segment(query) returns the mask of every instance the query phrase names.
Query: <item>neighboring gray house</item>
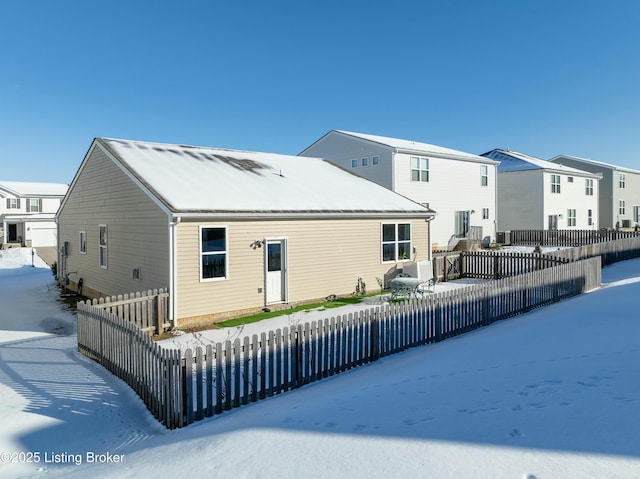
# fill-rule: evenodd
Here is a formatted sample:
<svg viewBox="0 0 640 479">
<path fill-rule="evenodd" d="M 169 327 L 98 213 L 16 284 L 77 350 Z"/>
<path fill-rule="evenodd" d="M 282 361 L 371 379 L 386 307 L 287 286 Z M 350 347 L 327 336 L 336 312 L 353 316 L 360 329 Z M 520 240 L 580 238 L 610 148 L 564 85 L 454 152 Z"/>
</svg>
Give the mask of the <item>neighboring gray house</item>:
<svg viewBox="0 0 640 479">
<path fill-rule="evenodd" d="M 332 130 L 303 151 L 299 155 L 325 158 L 343 168 L 379 184 L 436 211 L 437 216 L 432 223 L 431 237 L 433 246 L 441 248 L 455 245 L 460 238 L 480 239 L 487 243 L 495 239 L 497 207 L 496 194 L 497 161 L 468 153 L 425 143 L 373 135 L 336 130 Z"/>
<path fill-rule="evenodd" d="M 587 159 L 565 155 L 559 155 L 549 160 L 554 163 L 576 168 L 598 174 L 602 176 L 600 183 L 599 210 L 600 227 L 613 228 L 628 228 L 640 226 L 640 171 L 629 168 Z"/>
<path fill-rule="evenodd" d="M 498 202 L 499 206 L 498 229 L 502 231 L 518 229 L 553 230 L 560 229 L 598 229 L 598 219 L 599 175 L 543 160 L 511 150 L 495 149 L 482 155 L 500 162 L 498 169 Z"/>
<path fill-rule="evenodd" d="M 170 295 L 170 320 L 181 325 L 212 321 L 255 311 L 323 299 L 330 295 L 350 295 L 362 281 L 370 292 L 380 288 L 376 279 L 398 274 L 406 262 L 430 260 L 429 223 L 434 215 L 433 211 L 321 159 L 265 153 L 99 138 L 93 141 L 57 214 L 60 244 L 58 278 L 76 291 L 81 283 L 84 296 L 97 297 L 167 287 Z"/>
</svg>

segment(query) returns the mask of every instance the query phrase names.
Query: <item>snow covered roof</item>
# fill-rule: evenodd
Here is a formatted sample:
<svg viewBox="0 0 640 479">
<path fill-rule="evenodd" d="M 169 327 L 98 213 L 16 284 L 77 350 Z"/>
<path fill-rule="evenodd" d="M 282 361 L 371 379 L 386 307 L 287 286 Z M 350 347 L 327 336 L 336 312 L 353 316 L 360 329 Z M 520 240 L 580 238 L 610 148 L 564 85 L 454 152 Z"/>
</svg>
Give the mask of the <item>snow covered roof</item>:
<svg viewBox="0 0 640 479">
<path fill-rule="evenodd" d="M 385 145 L 398 150 L 406 151 L 429 156 L 439 156 L 443 157 L 477 162 L 490 163 L 487 159 L 477 155 L 457 150 L 421 142 L 374 135 L 358 133 L 340 130 L 331 130 L 338 133 L 351 136 Z"/>
<path fill-rule="evenodd" d="M 498 169 L 498 173 L 502 173 L 519 171 L 540 170 L 542 169 L 572 175 L 592 177 L 598 177 L 600 176 L 590 172 L 568 167 L 557 163 L 554 163 L 514 151 L 499 149 L 495 149 L 482 155 L 488 158 L 491 158 L 500 162 Z"/>
<path fill-rule="evenodd" d="M 581 162 L 585 163 L 589 165 L 600 166 L 604 168 L 623 171 L 638 174 L 640 174 L 640 170 L 636 170 L 631 168 L 626 167 L 584 158 L 567 155 L 559 155 L 549 160 L 549 161 L 557 164 L 561 164 L 562 159 L 567 159 Z"/>
<path fill-rule="evenodd" d="M 0 181 L 0 190 L 4 191 L 16 197 L 57 196 L 63 197 L 66 193 L 68 189 L 68 185 L 64 184 L 54 183 L 19 182 L 6 181 Z"/>
<path fill-rule="evenodd" d="M 193 213 L 334 213 L 339 212 L 413 214 L 428 216 L 433 215 L 432 211 L 394 192 L 342 169 L 322 159 L 246 151 L 101 138 L 94 141 L 118 162 L 172 212 Z"/>
</svg>

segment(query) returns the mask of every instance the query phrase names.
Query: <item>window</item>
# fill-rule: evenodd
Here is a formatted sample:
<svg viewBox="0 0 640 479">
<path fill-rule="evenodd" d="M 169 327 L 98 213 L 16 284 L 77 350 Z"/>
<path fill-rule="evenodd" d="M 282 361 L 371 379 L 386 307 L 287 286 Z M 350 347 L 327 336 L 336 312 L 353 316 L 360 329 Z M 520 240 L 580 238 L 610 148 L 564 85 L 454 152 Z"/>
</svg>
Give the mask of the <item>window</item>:
<svg viewBox="0 0 640 479">
<path fill-rule="evenodd" d="M 19 209 L 20 207 L 20 199 L 18 198 L 7 198 L 7 209 Z"/>
<path fill-rule="evenodd" d="M 383 262 L 410 259 L 411 253 L 411 224 L 382 224 L 382 258 Z"/>
<path fill-rule="evenodd" d="M 593 213 L 592 209 L 588 209 L 588 224 L 589 226 L 593 225 Z"/>
<path fill-rule="evenodd" d="M 551 192 L 554 193 L 560 193 L 560 175 L 551 175 Z"/>
<path fill-rule="evenodd" d="M 640 206 L 638 205 L 634 205 L 633 208 L 633 221 L 636 223 L 640 223 Z"/>
<path fill-rule="evenodd" d="M 375 166 L 379 165 L 380 160 L 379 156 L 373 156 L 372 159 L 372 165 Z"/>
<path fill-rule="evenodd" d="M 361 159 L 361 163 L 362 167 L 368 167 L 369 165 L 369 159 L 368 157 L 364 157 Z"/>
<path fill-rule="evenodd" d="M 572 183 L 574 182 L 574 178 L 570 176 L 567 179 L 568 183 Z"/>
<path fill-rule="evenodd" d="M 79 234 L 79 252 L 83 254 L 86 254 L 87 250 L 86 249 L 86 232 L 84 231 L 80 231 Z"/>
<path fill-rule="evenodd" d="M 574 209 L 568 209 L 567 212 L 567 225 L 568 227 L 572 226 L 576 226 L 576 210 Z"/>
<path fill-rule="evenodd" d="M 107 267 L 108 245 L 108 236 L 107 225 L 99 225 L 99 267 L 106 269 Z"/>
<path fill-rule="evenodd" d="M 486 220 L 487 219 L 489 219 L 489 213 L 490 215 L 489 208 L 483 208 L 482 213 L 482 218 Z"/>
<path fill-rule="evenodd" d="M 620 200 L 619 203 L 619 213 L 620 215 L 624 215 L 626 212 L 626 205 L 625 200 Z"/>
<path fill-rule="evenodd" d="M 588 196 L 593 196 L 593 179 L 586 179 L 585 182 L 585 194 Z"/>
<path fill-rule="evenodd" d="M 620 173 L 619 176 L 619 188 L 625 188 L 626 184 L 626 176 L 624 173 Z"/>
<path fill-rule="evenodd" d="M 218 279 L 226 279 L 227 275 L 227 248 L 226 227 L 214 227 L 216 228 L 201 227 L 201 280 Z"/>
<path fill-rule="evenodd" d="M 42 200 L 38 198 L 28 198 L 27 201 L 26 208 L 27 212 L 41 212 L 42 210 Z"/>
<path fill-rule="evenodd" d="M 353 168 L 357 168 L 358 166 L 358 159 L 352 159 L 351 162 L 351 167 Z"/>
<path fill-rule="evenodd" d="M 428 182 L 429 180 L 429 162 L 428 158 L 416 157 L 411 157 L 411 181 L 415 181 Z"/>
<path fill-rule="evenodd" d="M 488 166 L 486 165 L 481 165 L 481 186 L 488 186 Z"/>
</svg>

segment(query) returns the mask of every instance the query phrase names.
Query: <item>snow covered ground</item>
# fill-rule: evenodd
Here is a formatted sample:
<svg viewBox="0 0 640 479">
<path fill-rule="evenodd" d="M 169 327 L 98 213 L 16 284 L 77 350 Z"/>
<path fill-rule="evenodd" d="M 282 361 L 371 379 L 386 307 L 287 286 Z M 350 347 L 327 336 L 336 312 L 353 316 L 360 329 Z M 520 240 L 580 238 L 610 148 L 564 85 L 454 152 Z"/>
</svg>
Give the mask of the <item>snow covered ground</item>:
<svg viewBox="0 0 640 479">
<path fill-rule="evenodd" d="M 50 270 L 40 261 L 32 268 L 30 250 L 0 251 L 0 478 L 86 478 L 192 477 L 365 478 L 621 478 L 640 477 L 640 325 L 638 301 L 640 290 L 640 258 L 604 268 L 602 289 L 433 345 L 408 351 L 279 396 L 230 411 L 180 430 L 168 431 L 158 424 L 127 386 L 76 352 L 75 317 L 57 301 L 58 293 Z"/>
</svg>

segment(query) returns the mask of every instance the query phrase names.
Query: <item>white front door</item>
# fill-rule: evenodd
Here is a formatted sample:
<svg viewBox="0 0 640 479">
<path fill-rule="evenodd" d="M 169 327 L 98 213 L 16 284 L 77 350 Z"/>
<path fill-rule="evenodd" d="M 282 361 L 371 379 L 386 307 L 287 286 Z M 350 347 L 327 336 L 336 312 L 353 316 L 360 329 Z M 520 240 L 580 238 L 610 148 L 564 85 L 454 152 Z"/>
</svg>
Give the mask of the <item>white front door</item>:
<svg viewBox="0 0 640 479">
<path fill-rule="evenodd" d="M 285 302 L 287 298 L 286 283 L 286 240 L 282 239 L 276 240 L 266 240 L 265 256 L 266 294 L 266 304 Z"/>
</svg>

